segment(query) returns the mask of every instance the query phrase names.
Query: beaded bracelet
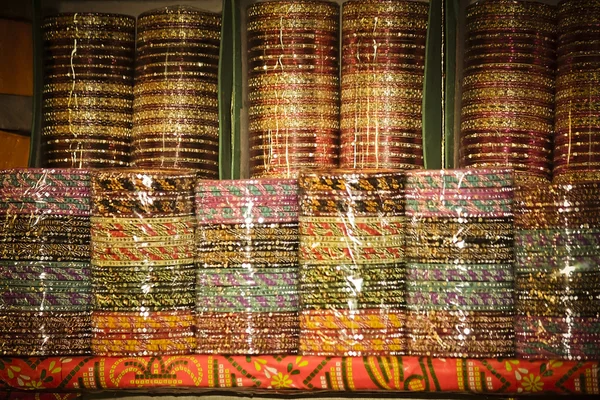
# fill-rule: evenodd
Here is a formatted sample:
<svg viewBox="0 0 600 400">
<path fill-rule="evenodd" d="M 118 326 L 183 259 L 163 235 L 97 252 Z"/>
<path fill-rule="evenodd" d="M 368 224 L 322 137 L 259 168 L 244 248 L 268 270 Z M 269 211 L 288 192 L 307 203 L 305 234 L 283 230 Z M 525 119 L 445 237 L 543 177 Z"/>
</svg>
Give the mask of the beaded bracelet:
<svg viewBox="0 0 600 400">
<path fill-rule="evenodd" d="M 295 269 L 285 270 L 278 272 L 256 272 L 245 269 L 241 270 L 230 269 L 218 270 L 218 272 L 198 270 L 198 284 L 202 287 L 228 286 L 232 287 L 255 286 L 265 288 L 285 286 L 294 286 L 297 282 L 298 276 Z"/>
</svg>

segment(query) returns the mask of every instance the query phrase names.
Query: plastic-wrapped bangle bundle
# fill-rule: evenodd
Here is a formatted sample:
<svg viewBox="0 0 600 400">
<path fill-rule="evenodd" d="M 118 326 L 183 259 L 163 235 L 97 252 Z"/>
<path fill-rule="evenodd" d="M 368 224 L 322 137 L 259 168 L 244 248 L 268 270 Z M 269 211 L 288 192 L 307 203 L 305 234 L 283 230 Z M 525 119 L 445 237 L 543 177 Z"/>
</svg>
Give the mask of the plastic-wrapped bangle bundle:
<svg viewBox="0 0 600 400">
<path fill-rule="evenodd" d="M 531 1 L 497 0 L 480 0 L 467 8 L 467 38 L 465 50 L 464 76 L 462 97 L 460 162 L 463 167 L 510 167 L 516 170 L 528 172 L 531 177 L 537 177 L 538 181 L 549 180 L 552 172 L 552 138 L 554 123 L 554 94 L 556 61 L 555 44 L 556 40 L 555 7 Z"/>
<path fill-rule="evenodd" d="M 91 323 L 91 291 L 89 275 L 90 249 L 90 175 L 86 170 L 46 169 L 0 170 L 0 355 L 18 356 L 82 355 L 90 353 Z"/>
<path fill-rule="evenodd" d="M 249 106 L 250 173 L 252 177 L 270 177 L 289 178 L 296 177 L 299 170 L 306 168 L 337 166 L 339 145 L 339 99 L 338 54 L 339 6 L 332 2 L 317 0 L 272 0 L 251 5 L 247 11 L 248 29 Z"/>
<path fill-rule="evenodd" d="M 592 0 L 562 0 L 558 7 L 558 56 L 556 98 L 556 110 L 554 146 L 554 174 L 555 184 L 574 179 L 580 181 L 597 180 L 600 164 L 600 59 L 597 55 L 600 51 L 600 32 L 598 28 L 600 21 L 600 2 Z"/>
<path fill-rule="evenodd" d="M 342 168 L 414 168 L 423 166 L 422 129 L 422 103 L 426 38 L 429 6 L 427 2 L 404 0 L 351 0 L 343 4 L 342 43 L 341 137 L 341 148 L 340 163 Z"/>
<path fill-rule="evenodd" d="M 280 179 L 261 179 L 257 180 L 219 181 L 200 181 L 196 190 L 196 214 L 198 219 L 197 240 L 197 353 L 252 354 L 289 354 L 297 352 L 299 331 L 297 274 L 298 270 L 298 186 L 296 180 Z"/>
<path fill-rule="evenodd" d="M 91 225 L 92 255 L 91 274 L 93 294 L 92 322 L 93 326 L 92 352 L 99 356 L 191 354 L 195 348 L 193 307 L 195 284 L 193 190 L 196 176 L 193 170 L 154 170 L 116 169 L 93 172 L 92 177 L 92 214 Z"/>
<path fill-rule="evenodd" d="M 202 12 L 194 8 L 185 6 L 174 6 L 147 12 L 139 16 L 138 22 L 133 135 L 133 163 L 139 167 L 174 168 L 193 168 L 203 177 L 218 178 L 218 155 L 219 133 L 218 104 L 218 69 L 221 27 L 221 18 L 219 14 Z"/>
<path fill-rule="evenodd" d="M 94 13 L 76 13 L 72 14 L 59 14 L 45 19 L 42 26 L 44 45 L 43 66 L 44 70 L 43 123 L 44 165 L 49 167 L 82 168 L 120 167 L 129 165 L 131 149 L 135 37 L 135 18 L 126 15 Z"/>
<path fill-rule="evenodd" d="M 516 321 L 517 353 L 521 358 L 553 358 L 579 360 L 600 358 L 600 222 L 598 193 L 600 189 L 600 181 L 586 183 L 557 185 L 541 185 L 520 189 L 518 193 L 515 220 L 517 314 Z"/>
<path fill-rule="evenodd" d="M 299 179 L 300 193 L 300 247 L 299 251 L 300 271 L 300 350 L 302 354 L 339 356 L 390 355 L 402 354 L 406 348 L 405 326 L 404 201 L 404 173 L 387 170 L 330 170 L 311 173 L 302 172 Z"/>
<path fill-rule="evenodd" d="M 513 207 L 514 195 L 512 170 L 504 169 L 490 170 L 475 169 L 471 170 L 408 171 L 406 190 L 406 214 L 408 222 L 406 237 L 407 281 L 407 307 L 408 353 L 413 355 L 440 357 L 506 357 L 514 354 L 514 336 Z"/>
</svg>

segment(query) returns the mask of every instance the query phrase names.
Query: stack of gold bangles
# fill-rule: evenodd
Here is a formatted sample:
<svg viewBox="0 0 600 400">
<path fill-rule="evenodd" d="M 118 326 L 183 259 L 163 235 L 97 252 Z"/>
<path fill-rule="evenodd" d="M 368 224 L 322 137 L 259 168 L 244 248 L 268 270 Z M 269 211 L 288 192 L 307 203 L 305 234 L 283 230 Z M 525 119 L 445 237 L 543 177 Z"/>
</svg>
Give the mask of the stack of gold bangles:
<svg viewBox="0 0 600 400">
<path fill-rule="evenodd" d="M 19 169 L 0 171 L 0 355 L 15 356 L 45 356 L 89 354 L 91 333 L 91 291 L 89 275 L 90 243 L 90 176 L 87 170 L 47 169 Z"/>
<path fill-rule="evenodd" d="M 249 109 L 249 125 L 251 177 L 296 177 L 300 169 L 307 168 L 337 166 L 339 141 L 339 101 L 338 54 L 339 6 L 333 2 L 318 0 L 271 0 L 250 5 L 247 12 L 248 30 Z"/>
<path fill-rule="evenodd" d="M 485 170 L 473 169 L 469 170 L 408 171 L 406 190 L 406 214 L 409 221 L 406 236 L 407 278 L 407 307 L 408 353 L 412 355 L 438 357 L 508 357 L 514 353 L 513 201 L 513 171 L 508 169 Z"/>
<path fill-rule="evenodd" d="M 554 97 L 556 58 L 556 7 L 535 1 L 479 0 L 467 8 L 467 36 L 465 48 L 464 81 L 462 95 L 460 164 L 464 167 L 479 167 L 483 168 L 508 167 L 525 172 L 541 181 L 551 179 L 552 170 L 552 137 L 554 125 Z"/>
<path fill-rule="evenodd" d="M 600 89 L 598 83 L 600 79 L 600 59 L 598 53 L 600 46 L 600 32 L 598 28 L 600 21 L 600 3 L 593 0 L 562 0 L 558 7 L 558 57 L 556 93 L 556 119 L 554 145 L 554 183 L 568 182 L 574 180 L 597 181 L 597 174 L 600 169 Z"/>
<path fill-rule="evenodd" d="M 300 271 L 300 350 L 303 354 L 337 356 L 387 355 L 402 354 L 406 349 L 405 327 L 404 200 L 404 188 L 405 176 L 400 172 L 381 170 L 364 171 L 342 170 L 302 172 L 299 179 L 300 193 L 300 247 L 299 251 Z"/>
<path fill-rule="evenodd" d="M 74 168 L 120 167 L 129 165 L 131 149 L 135 35 L 135 18 L 123 15 L 96 13 L 67 13 L 48 17 L 43 22 L 44 57 L 43 62 L 44 75 L 43 114 L 43 143 L 44 165 L 51 167 Z"/>
<path fill-rule="evenodd" d="M 296 180 L 282 179 L 259 179 L 255 180 L 220 181 L 200 180 L 196 190 L 196 214 L 198 219 L 197 242 L 197 298 L 197 353 L 236 354 L 287 354 L 296 353 L 298 349 L 298 289 L 297 284 L 298 264 L 298 186 Z"/>
<path fill-rule="evenodd" d="M 117 169 L 94 172 L 92 176 L 92 218 L 91 222 L 93 307 L 92 320 L 93 327 L 92 350 L 95 355 L 147 355 L 190 354 L 195 348 L 193 308 L 195 285 L 193 191 L 195 173 L 190 170 L 152 170 Z"/>
<path fill-rule="evenodd" d="M 193 168 L 203 177 L 216 178 L 218 174 L 219 121 L 218 116 L 218 72 L 221 26 L 221 18 L 218 14 L 203 12 L 188 6 L 173 6 L 146 12 L 139 16 L 137 28 L 136 68 L 133 138 L 133 162 L 136 167 L 171 168 Z"/>
<path fill-rule="evenodd" d="M 429 6 L 427 2 L 404 0 L 351 0 L 343 4 L 342 41 L 341 139 L 340 163 L 342 168 L 413 168 L 423 166 L 422 125 L 422 104 L 426 38 Z"/>
</svg>

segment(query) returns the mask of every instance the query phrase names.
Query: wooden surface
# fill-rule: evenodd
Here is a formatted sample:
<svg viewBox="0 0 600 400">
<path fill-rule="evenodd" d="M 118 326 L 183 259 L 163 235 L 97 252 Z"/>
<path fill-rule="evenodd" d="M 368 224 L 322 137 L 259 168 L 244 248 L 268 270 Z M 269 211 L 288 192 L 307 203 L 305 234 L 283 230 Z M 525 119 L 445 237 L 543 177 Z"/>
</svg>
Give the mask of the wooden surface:
<svg viewBox="0 0 600 400">
<path fill-rule="evenodd" d="M 0 169 L 4 169 L 22 167 L 27 167 L 29 152 L 30 138 L 26 136 L 11 133 L 3 131 L 0 131 Z"/>
<path fill-rule="evenodd" d="M 30 23 L 4 19 L 0 19 L 0 94 L 7 94 L 27 96 L 32 96 L 33 92 L 33 59 L 32 28 Z"/>
</svg>

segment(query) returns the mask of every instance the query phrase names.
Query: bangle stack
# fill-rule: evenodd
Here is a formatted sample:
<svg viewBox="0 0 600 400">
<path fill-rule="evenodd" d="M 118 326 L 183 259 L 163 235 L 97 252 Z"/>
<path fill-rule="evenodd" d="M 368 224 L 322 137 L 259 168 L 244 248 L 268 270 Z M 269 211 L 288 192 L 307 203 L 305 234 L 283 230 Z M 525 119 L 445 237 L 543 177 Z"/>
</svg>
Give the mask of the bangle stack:
<svg viewBox="0 0 600 400">
<path fill-rule="evenodd" d="M 575 179 L 579 181 L 594 181 L 600 168 L 600 91 L 597 84 L 600 77 L 600 59 L 597 52 L 600 47 L 600 33 L 597 27 L 600 22 L 600 3 L 593 0 L 562 0 L 558 7 L 558 62 L 556 96 L 556 121 L 554 143 L 554 174 L 555 184 Z"/>
<path fill-rule="evenodd" d="M 555 46 L 556 40 L 555 7 L 532 1 L 494 0 L 480 0 L 467 8 L 467 38 L 465 50 L 464 81 L 462 94 L 460 163 L 464 167 L 509 167 L 519 171 L 524 171 L 540 180 L 550 180 L 552 171 L 552 136 L 554 124 L 554 95 L 556 59 Z"/>
<path fill-rule="evenodd" d="M 92 261 L 91 276 L 94 299 L 92 317 L 93 331 L 92 348 L 93 354 L 105 356 L 190 354 L 195 348 L 193 309 L 195 281 L 194 256 L 194 239 L 193 188 L 196 176 L 193 170 L 152 170 L 117 169 L 93 172 L 92 177 L 92 217 L 91 221 Z"/>
<path fill-rule="evenodd" d="M 123 15 L 96 13 L 67 13 L 47 17 L 42 24 L 44 48 L 43 126 L 42 130 L 43 140 L 44 164 L 49 167 L 72 168 L 128 167 L 130 155 L 132 120 L 135 35 L 135 18 Z"/>
<path fill-rule="evenodd" d="M 407 308 L 408 353 L 412 355 L 439 357 L 508 357 L 514 354 L 513 225 L 513 171 L 508 169 L 487 170 L 474 169 L 470 170 L 408 171 L 406 190 L 406 212 L 408 223 L 406 238 L 406 253 L 408 274 L 407 285 Z"/>
<path fill-rule="evenodd" d="M 299 180 L 300 190 L 300 247 L 299 251 L 300 271 L 300 351 L 306 355 L 341 356 L 386 355 L 403 354 L 406 349 L 405 324 L 405 296 L 404 231 L 406 227 L 404 215 L 404 194 L 405 176 L 401 172 L 386 170 L 326 170 L 301 173 Z"/>
<path fill-rule="evenodd" d="M 174 6 L 143 13 L 138 19 L 137 36 L 133 139 L 133 163 L 140 168 L 193 168 L 201 176 L 215 179 L 218 175 L 219 118 L 218 113 L 218 72 L 221 26 L 221 18 L 218 14 L 202 12 L 188 6 Z"/>
<path fill-rule="evenodd" d="M 297 177 L 299 169 L 307 168 L 337 166 L 339 145 L 339 99 L 338 54 L 339 6 L 332 2 L 320 0 L 272 0 L 251 5 L 247 12 L 248 28 L 249 112 L 250 164 L 252 177 L 275 177 L 286 178 Z"/>
<path fill-rule="evenodd" d="M 91 295 L 89 262 L 90 258 L 90 172 L 83 170 L 49 169 L 19 169 L 0 171 L 0 290 L 0 354 L 6 356 L 36 356 L 81 355 L 90 354 L 91 323 L 90 314 Z"/>
<path fill-rule="evenodd" d="M 600 183 L 596 182 L 529 186 L 521 188 L 517 193 L 517 207 L 515 215 L 516 281 L 517 316 L 516 320 L 517 354 L 523 358 L 551 358 L 577 360 L 592 360 L 600 358 L 600 322 L 598 318 L 600 310 L 600 235 L 598 210 L 600 205 L 597 195 Z"/>
<path fill-rule="evenodd" d="M 231 354 L 290 354 L 298 352 L 298 186 L 296 180 L 280 179 L 258 179 L 256 180 L 218 181 L 200 180 L 196 189 L 197 241 L 196 332 L 198 353 Z"/>
<path fill-rule="evenodd" d="M 426 2 L 386 0 L 351 0 L 343 4 L 342 42 L 341 139 L 340 164 L 342 168 L 414 168 L 423 166 L 422 127 L 422 103 L 425 60 L 425 48 L 429 6 Z"/>
</svg>

